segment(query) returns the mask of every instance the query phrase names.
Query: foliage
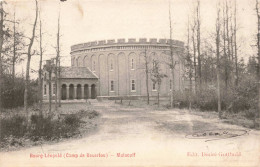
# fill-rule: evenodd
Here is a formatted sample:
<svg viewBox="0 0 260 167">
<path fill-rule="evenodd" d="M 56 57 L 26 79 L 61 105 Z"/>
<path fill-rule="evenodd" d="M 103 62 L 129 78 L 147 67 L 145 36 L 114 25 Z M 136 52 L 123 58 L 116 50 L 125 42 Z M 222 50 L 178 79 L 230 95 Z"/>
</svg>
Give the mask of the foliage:
<svg viewBox="0 0 260 167">
<path fill-rule="evenodd" d="M 30 131 L 30 137 L 34 140 L 36 140 L 40 138 L 44 138 L 46 140 L 52 140 L 57 139 L 63 137 L 69 137 L 74 135 L 75 134 L 80 133 L 76 130 L 79 126 L 79 117 L 77 117 L 74 115 L 67 115 L 64 119 L 60 120 L 55 120 L 50 116 L 46 117 L 46 118 L 40 115 L 33 115 L 31 118 L 32 123 L 32 127 Z"/>
<path fill-rule="evenodd" d="M 17 115 L 14 116 L 10 118 L 2 119 L 1 118 L 0 125 L 0 141 L 5 140 L 3 139 L 8 136 L 23 137 L 26 132 L 26 130 L 25 117 Z"/>
<path fill-rule="evenodd" d="M 82 108 L 87 106 L 83 105 L 75 110 L 75 107 L 71 108 L 65 107 L 62 110 L 63 114 L 58 118 L 56 116 L 48 114 L 39 115 L 34 108 L 29 108 L 29 111 L 32 113 L 30 126 L 26 123 L 28 122 L 27 117 L 23 112 L 19 112 L 21 108 L 10 109 L 0 115 L 0 148 L 9 149 L 9 146 L 25 146 L 33 144 L 33 145 L 47 141 L 56 141 L 80 135 L 87 133 L 85 129 L 96 128 L 95 124 L 89 123 L 94 121 L 99 115 L 98 111 L 92 110 L 87 110 Z"/>
<path fill-rule="evenodd" d="M 24 82 L 23 78 L 15 78 L 14 81 L 11 75 L 4 75 L 2 96 L 2 100 L 3 108 L 14 108 L 19 106 L 23 106 L 24 94 Z M 36 91 L 37 84 L 36 82 L 32 80 L 30 83 L 30 89 L 28 99 L 29 105 L 31 105 L 36 102 L 37 98 L 36 94 L 37 95 Z"/>
</svg>

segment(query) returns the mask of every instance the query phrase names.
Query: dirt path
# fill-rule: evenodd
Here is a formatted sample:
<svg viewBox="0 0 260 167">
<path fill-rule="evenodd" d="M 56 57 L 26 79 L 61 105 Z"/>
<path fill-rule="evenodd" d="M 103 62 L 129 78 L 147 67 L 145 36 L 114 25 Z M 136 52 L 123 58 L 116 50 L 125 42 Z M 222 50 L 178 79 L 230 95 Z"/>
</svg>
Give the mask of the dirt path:
<svg viewBox="0 0 260 167">
<path fill-rule="evenodd" d="M 183 166 L 192 165 L 203 166 L 216 165 L 225 166 L 230 165 L 234 166 L 238 165 L 255 166 L 260 165 L 260 160 L 259 155 L 260 151 L 259 132 L 232 125 L 221 123 L 221 121 L 214 117 L 205 119 L 201 116 L 191 114 L 187 111 L 183 110 L 177 110 L 155 111 L 142 108 L 136 108 L 118 105 L 111 101 L 105 101 L 101 103 L 97 102 L 92 104 L 94 109 L 101 113 L 101 118 L 99 124 L 99 130 L 95 133 L 89 136 L 79 139 L 71 140 L 64 142 L 51 145 L 44 145 L 13 152 L 3 153 L 0 154 L 0 162 L 1 166 L 8 166 L 8 164 L 13 164 L 13 166 L 77 166 L 106 166 L 139 165 L 143 166 L 152 165 L 159 166 L 166 165 Z M 47 155 L 61 155 L 61 157 L 52 158 Z M 226 134 L 219 137 L 219 133 L 230 133 L 231 135 Z M 235 135 L 242 135 L 233 138 L 231 134 Z M 202 156 L 202 153 L 206 154 L 212 156 Z M 79 157 L 81 153 L 86 157 Z M 98 157 L 88 157 L 88 155 L 96 156 Z M 120 157 L 124 155 L 130 157 Z M 37 155 L 40 157 L 31 157 Z M 208 135 L 212 132 L 211 136 Z"/>
</svg>

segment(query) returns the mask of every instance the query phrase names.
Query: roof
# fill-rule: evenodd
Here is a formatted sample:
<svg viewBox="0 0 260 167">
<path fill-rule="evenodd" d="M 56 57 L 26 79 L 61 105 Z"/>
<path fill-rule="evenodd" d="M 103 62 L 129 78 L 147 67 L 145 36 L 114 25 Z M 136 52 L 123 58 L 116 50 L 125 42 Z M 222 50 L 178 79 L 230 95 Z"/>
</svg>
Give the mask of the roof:
<svg viewBox="0 0 260 167">
<path fill-rule="evenodd" d="M 61 67 L 60 77 L 63 78 L 72 78 L 93 79 L 98 79 L 97 75 L 95 74 L 86 67 Z"/>
</svg>

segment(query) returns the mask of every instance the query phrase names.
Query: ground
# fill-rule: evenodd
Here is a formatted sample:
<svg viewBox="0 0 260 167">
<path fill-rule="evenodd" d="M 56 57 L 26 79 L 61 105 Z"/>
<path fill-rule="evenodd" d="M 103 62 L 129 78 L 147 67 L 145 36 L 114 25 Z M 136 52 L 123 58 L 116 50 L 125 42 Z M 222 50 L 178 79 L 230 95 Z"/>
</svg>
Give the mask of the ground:
<svg viewBox="0 0 260 167">
<path fill-rule="evenodd" d="M 259 138 L 260 132 L 239 126 L 227 124 L 217 118 L 217 113 L 206 113 L 185 110 L 173 109 L 167 110 L 154 107 L 139 107 L 128 103 L 119 104 L 114 101 L 101 101 L 103 102 L 92 101 L 92 104 L 84 106 L 92 108 L 101 114 L 100 119 L 96 119 L 97 130 L 89 135 L 74 139 L 68 140 L 54 144 L 46 144 L 12 152 L 4 152 L 0 153 L 0 162 L 1 166 L 58 166 L 91 166 L 95 165 L 100 166 L 134 166 L 138 165 L 145 166 L 151 165 L 160 166 L 207 166 L 211 165 L 232 166 L 258 166 L 260 162 L 259 154 L 260 146 Z M 69 104 L 68 106 L 72 107 L 78 104 Z M 50 157 L 50 155 L 56 155 L 57 157 Z M 80 157 L 81 153 L 85 157 Z M 87 157 L 91 155 L 97 157 Z"/>
</svg>

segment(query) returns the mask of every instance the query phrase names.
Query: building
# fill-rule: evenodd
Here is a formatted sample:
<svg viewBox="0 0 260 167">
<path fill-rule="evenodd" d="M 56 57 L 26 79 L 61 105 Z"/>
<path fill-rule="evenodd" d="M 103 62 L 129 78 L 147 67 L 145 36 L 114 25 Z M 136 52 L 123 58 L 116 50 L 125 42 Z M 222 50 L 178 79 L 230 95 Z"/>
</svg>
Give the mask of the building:
<svg viewBox="0 0 260 167">
<path fill-rule="evenodd" d="M 169 96 L 171 89 L 171 69 L 169 68 L 170 56 L 170 39 L 152 39 L 148 40 L 144 38 L 138 40 L 134 39 L 129 39 L 126 41 L 125 39 L 96 41 L 74 45 L 71 48 L 71 67 L 60 67 L 60 80 L 58 90 L 58 96 L 62 99 L 83 99 L 101 97 L 141 97 L 147 95 L 146 86 L 146 68 L 145 64 L 147 63 L 149 70 L 153 69 L 154 61 L 159 62 L 160 72 L 168 76 L 162 80 L 160 92 L 161 96 Z M 174 57 L 175 67 L 174 73 L 175 77 L 173 84 L 174 86 L 174 90 L 183 91 L 185 88 L 184 75 L 185 71 L 184 48 L 184 43 L 176 40 L 172 40 L 173 53 Z M 149 72 L 148 87 L 150 96 L 156 96 L 158 91 L 158 85 L 152 82 L 150 73 Z M 48 78 L 49 74 L 45 68 L 43 85 L 44 99 L 48 99 L 49 87 Z M 51 92 L 55 92 L 55 88 L 54 83 L 55 76 L 53 73 L 51 77 L 52 78 L 51 85 L 53 88 Z M 52 93 L 54 97 L 56 93 Z"/>
</svg>

